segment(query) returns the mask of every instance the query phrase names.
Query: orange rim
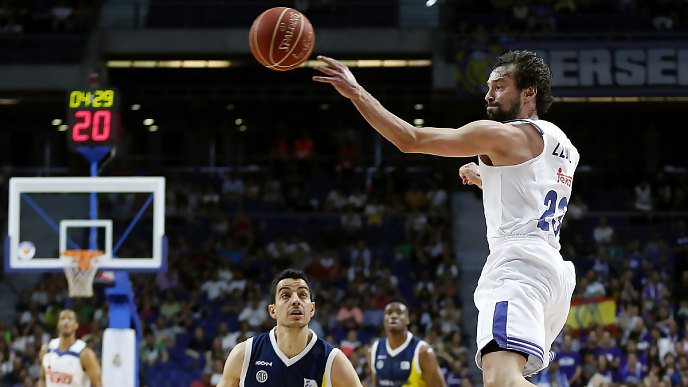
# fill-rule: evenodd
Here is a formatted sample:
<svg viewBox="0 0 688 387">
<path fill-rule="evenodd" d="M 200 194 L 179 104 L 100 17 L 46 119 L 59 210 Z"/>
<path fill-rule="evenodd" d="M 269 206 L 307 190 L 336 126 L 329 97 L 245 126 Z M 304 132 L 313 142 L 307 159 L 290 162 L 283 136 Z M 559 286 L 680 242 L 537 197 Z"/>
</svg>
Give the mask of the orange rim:
<svg viewBox="0 0 688 387">
<path fill-rule="evenodd" d="M 78 260 L 77 266 L 79 270 L 88 270 L 91 266 L 91 261 L 95 258 L 103 255 L 103 251 L 97 250 L 67 250 L 62 252 L 60 256 L 67 257 Z"/>
</svg>

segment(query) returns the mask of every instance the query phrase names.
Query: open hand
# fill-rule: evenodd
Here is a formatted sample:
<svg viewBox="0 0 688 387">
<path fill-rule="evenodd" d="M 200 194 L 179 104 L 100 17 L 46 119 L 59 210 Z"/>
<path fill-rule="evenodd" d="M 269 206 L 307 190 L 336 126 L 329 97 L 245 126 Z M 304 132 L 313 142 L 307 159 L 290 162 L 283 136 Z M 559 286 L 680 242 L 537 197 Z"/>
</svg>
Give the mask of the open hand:
<svg viewBox="0 0 688 387">
<path fill-rule="evenodd" d="M 359 94 L 361 88 L 354 76 L 351 72 L 348 67 L 335 59 L 323 56 L 318 56 L 317 59 L 327 64 L 329 66 L 315 65 L 314 69 L 328 76 L 313 76 L 312 79 L 318 82 L 329 83 L 343 96 L 350 99 L 353 98 Z"/>
</svg>

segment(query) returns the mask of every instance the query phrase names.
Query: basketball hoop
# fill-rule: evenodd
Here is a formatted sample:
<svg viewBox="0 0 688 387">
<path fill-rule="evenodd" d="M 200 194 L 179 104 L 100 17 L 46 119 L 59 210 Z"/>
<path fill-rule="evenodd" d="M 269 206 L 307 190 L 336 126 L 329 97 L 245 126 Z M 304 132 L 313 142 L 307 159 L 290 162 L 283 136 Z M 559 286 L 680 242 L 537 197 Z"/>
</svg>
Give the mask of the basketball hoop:
<svg viewBox="0 0 688 387">
<path fill-rule="evenodd" d="M 93 296 L 93 283 L 95 275 L 98 269 L 99 258 L 103 256 L 103 251 L 95 250 L 66 250 L 60 254 L 60 259 L 64 264 L 64 271 L 67 279 L 69 290 L 69 296 L 74 298 L 79 297 L 83 297 L 87 298 Z"/>
</svg>

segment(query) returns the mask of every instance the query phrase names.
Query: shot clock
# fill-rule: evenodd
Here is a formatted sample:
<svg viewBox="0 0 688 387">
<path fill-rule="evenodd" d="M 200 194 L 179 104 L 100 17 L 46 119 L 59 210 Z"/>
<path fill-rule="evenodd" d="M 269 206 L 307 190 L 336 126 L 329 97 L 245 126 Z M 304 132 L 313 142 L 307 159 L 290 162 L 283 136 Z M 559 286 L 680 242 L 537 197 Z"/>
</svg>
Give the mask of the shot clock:
<svg viewBox="0 0 688 387">
<path fill-rule="evenodd" d="M 73 149 L 86 146 L 114 146 L 119 142 L 120 138 L 119 92 L 113 88 L 93 88 L 81 90 L 70 90 L 68 94 L 67 108 L 68 142 Z"/>
</svg>

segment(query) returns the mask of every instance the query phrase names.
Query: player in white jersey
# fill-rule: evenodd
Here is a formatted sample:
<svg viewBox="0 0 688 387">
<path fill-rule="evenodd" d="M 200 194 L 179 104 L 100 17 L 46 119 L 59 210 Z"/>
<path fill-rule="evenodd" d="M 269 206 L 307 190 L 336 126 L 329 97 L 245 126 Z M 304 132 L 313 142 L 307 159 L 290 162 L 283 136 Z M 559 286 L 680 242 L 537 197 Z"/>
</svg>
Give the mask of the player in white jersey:
<svg viewBox="0 0 688 387">
<path fill-rule="evenodd" d="M 532 385 L 524 377 L 548 366 L 550 346 L 566 320 L 575 283 L 575 274 L 572 263 L 563 260 L 559 252 L 558 238 L 562 219 L 566 211 L 575 169 L 579 160 L 578 152 L 561 130 L 552 124 L 538 118 L 551 107 L 551 71 L 542 58 L 529 51 L 511 51 L 499 58 L 487 82 L 488 90 L 486 96 L 488 120 L 473 121 L 459 128 L 418 128 L 393 115 L 359 84 L 347 66 L 331 58 L 319 56 L 328 66 L 314 66 L 322 75 L 314 76 L 313 80 L 332 84 L 340 94 L 350 99 L 371 126 L 405 153 L 422 153 L 450 157 L 479 156 L 480 164 L 470 163 L 461 167 L 460 174 L 465 184 L 476 184 L 482 188 L 490 251 L 475 293 L 475 303 L 479 310 L 476 361 L 483 371 L 484 386 L 518 386 Z"/>
<path fill-rule="evenodd" d="M 85 342 L 76 338 L 76 332 L 78 325 L 75 312 L 66 308 L 60 313 L 57 326 L 59 337 L 52 339 L 49 344 L 42 347 L 40 352 L 41 362 L 41 374 L 37 386 L 42 387 L 102 387 L 101 374 L 101 369 L 95 354 L 91 349 L 87 347 Z"/>
</svg>

